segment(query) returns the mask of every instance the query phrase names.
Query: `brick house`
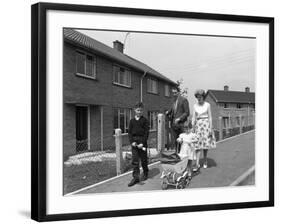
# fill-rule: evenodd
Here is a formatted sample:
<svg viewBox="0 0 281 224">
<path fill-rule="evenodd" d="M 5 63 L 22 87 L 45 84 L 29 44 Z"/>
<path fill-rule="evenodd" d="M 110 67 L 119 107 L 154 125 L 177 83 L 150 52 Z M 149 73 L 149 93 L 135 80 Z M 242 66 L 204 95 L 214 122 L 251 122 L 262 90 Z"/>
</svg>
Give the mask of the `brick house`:
<svg viewBox="0 0 281 224">
<path fill-rule="evenodd" d="M 63 116 L 64 158 L 77 153 L 89 150 L 92 151 L 114 149 L 114 129 L 121 128 L 124 144 L 128 144 L 128 124 L 133 115 L 133 107 L 137 101 L 142 101 L 145 106 L 144 115 L 149 119 L 151 132 L 150 136 L 155 135 L 157 113 L 163 112 L 169 108 L 172 102 L 171 89 L 176 83 L 164 76 L 147 65 L 123 53 L 123 44 L 118 41 L 114 41 L 112 48 L 90 37 L 72 29 L 64 29 L 63 70 Z"/>
<path fill-rule="evenodd" d="M 240 121 L 242 122 L 242 126 L 253 126 L 255 121 L 255 92 L 250 92 L 250 88 L 248 87 L 245 88 L 245 91 L 230 91 L 228 86 L 224 86 L 224 90 L 207 90 L 206 101 L 210 103 L 212 112 L 212 117 L 214 129 L 219 130 L 219 116 L 222 120 L 222 128 L 225 129 L 235 128 L 240 126 Z"/>
</svg>

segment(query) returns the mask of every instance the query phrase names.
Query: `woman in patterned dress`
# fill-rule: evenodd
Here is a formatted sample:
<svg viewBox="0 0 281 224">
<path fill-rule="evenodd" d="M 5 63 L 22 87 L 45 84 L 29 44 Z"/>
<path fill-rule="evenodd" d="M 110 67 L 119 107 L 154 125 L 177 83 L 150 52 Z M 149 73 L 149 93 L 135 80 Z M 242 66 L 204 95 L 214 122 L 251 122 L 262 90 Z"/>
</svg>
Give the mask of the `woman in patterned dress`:
<svg viewBox="0 0 281 224">
<path fill-rule="evenodd" d="M 193 171 L 197 171 L 200 167 L 200 163 L 199 162 L 201 151 L 203 151 L 203 160 L 204 158 L 203 168 L 207 168 L 208 167 L 207 160 L 207 155 L 208 151 L 211 147 L 212 137 L 212 131 L 213 127 L 212 124 L 212 120 L 210 104 L 207 102 L 205 100 L 206 95 L 204 90 L 200 89 L 196 90 L 194 95 L 197 99 L 197 103 L 194 104 L 193 111 L 192 124 L 194 128 L 195 134 L 197 134 L 199 140 L 198 143 L 196 150 L 196 165 Z"/>
</svg>

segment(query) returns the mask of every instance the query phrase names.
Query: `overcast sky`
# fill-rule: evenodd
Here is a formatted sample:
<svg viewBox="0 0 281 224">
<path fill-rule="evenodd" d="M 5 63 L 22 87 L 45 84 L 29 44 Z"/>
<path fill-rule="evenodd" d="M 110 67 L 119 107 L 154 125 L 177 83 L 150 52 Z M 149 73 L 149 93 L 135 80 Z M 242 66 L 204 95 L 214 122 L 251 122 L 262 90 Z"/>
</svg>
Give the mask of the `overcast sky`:
<svg viewBox="0 0 281 224">
<path fill-rule="evenodd" d="M 244 91 L 246 86 L 250 87 L 251 91 L 255 91 L 255 58 L 256 40 L 243 38 L 217 37 L 198 36 L 188 35 L 159 34 L 143 33 L 136 33 L 132 32 L 127 36 L 124 53 L 133 57 L 148 65 L 172 80 L 176 81 L 183 78 L 183 87 L 188 87 L 188 99 L 190 102 L 190 108 L 195 103 L 194 92 L 198 88 L 206 90 L 211 89 L 215 89 L 222 90 L 224 85 L 228 85 L 230 90 L 240 91 Z M 113 41 L 117 40 L 124 42 L 127 32 L 100 31 L 78 30 L 81 32 L 111 47 L 113 46 Z"/>
</svg>

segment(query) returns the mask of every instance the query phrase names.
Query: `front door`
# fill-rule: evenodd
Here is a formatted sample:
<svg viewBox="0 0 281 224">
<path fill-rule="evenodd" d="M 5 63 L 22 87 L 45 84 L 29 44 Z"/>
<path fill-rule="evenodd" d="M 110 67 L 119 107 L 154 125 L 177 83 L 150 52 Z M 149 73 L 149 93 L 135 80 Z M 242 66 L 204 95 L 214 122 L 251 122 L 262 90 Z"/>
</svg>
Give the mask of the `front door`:
<svg viewBox="0 0 281 224">
<path fill-rule="evenodd" d="M 76 151 L 79 152 L 85 151 L 88 150 L 89 143 L 88 142 L 88 107 L 86 106 L 76 106 Z"/>
</svg>

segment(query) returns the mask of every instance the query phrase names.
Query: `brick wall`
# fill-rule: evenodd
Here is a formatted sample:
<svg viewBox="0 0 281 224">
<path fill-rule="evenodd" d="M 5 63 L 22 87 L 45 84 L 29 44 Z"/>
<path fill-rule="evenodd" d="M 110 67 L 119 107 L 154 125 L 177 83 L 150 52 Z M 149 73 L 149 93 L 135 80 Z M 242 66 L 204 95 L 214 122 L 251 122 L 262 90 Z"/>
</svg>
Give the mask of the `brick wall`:
<svg viewBox="0 0 281 224">
<path fill-rule="evenodd" d="M 63 139 L 64 155 L 64 159 L 68 158 L 67 157 L 76 153 L 76 126 L 75 122 L 76 110 L 75 106 L 68 104 L 64 104 L 63 119 L 63 129 L 64 127 L 63 134 Z"/>
<path fill-rule="evenodd" d="M 147 92 L 147 78 L 150 76 L 146 76 L 143 82 L 143 100 L 147 109 L 147 110 L 158 111 L 163 112 L 171 107 L 172 103 L 172 97 L 166 97 L 164 94 L 164 87 L 166 83 L 164 81 L 160 80 L 158 80 L 158 94 L 155 94 Z"/>
<path fill-rule="evenodd" d="M 230 103 L 228 104 L 228 108 L 223 108 L 223 104 L 217 103 L 216 103 L 210 95 L 207 95 L 206 100 L 206 101 L 210 103 L 212 112 L 212 116 L 213 124 L 214 128 L 217 129 L 219 128 L 219 117 L 230 117 L 230 123 L 231 127 L 235 127 L 237 126 L 237 122 L 236 118 L 240 116 L 240 115 L 245 118 L 244 119 L 243 125 L 246 126 L 253 125 L 255 117 L 253 112 L 255 111 L 252 105 L 245 104 L 241 104 L 241 108 L 237 108 L 237 104 L 235 103 Z M 249 105 L 249 110 L 248 108 Z"/>
<path fill-rule="evenodd" d="M 133 108 L 136 102 L 140 100 L 140 84 L 143 73 L 135 70 L 131 70 L 131 88 L 119 86 L 112 83 L 113 77 L 113 66 L 114 62 L 101 56 L 97 55 L 96 60 L 97 75 L 96 80 L 81 77 L 76 75 L 76 55 L 75 51 L 80 48 L 65 42 L 64 49 L 63 81 L 64 101 L 64 155 L 67 156 L 75 154 L 76 135 L 75 122 L 75 105 L 78 104 L 90 105 L 90 134 L 91 132 L 90 140 L 91 150 L 100 150 L 101 142 L 101 106 L 103 109 L 103 141 L 104 149 L 114 149 L 113 124 L 113 107 L 129 108 Z M 159 91 L 158 95 L 147 93 L 147 77 L 145 77 L 143 81 L 143 101 L 145 105 L 144 115 L 147 117 L 147 111 L 157 111 L 164 112 L 164 110 L 170 108 L 172 97 L 164 97 L 164 86 L 165 82 L 159 81 L 158 85 Z M 127 136 L 124 136 L 124 143 L 128 142 Z"/>
<path fill-rule="evenodd" d="M 103 105 L 105 104 L 110 105 L 112 102 L 112 98 L 107 96 L 112 96 L 112 88 L 110 88 L 112 85 L 112 62 L 109 61 L 101 57 L 97 57 L 97 79 L 95 80 L 78 76 L 75 74 L 76 68 L 76 57 L 75 50 L 78 48 L 66 43 L 64 49 L 64 84 L 64 97 L 65 101 L 86 103 L 90 103 L 98 105 Z"/>
</svg>

